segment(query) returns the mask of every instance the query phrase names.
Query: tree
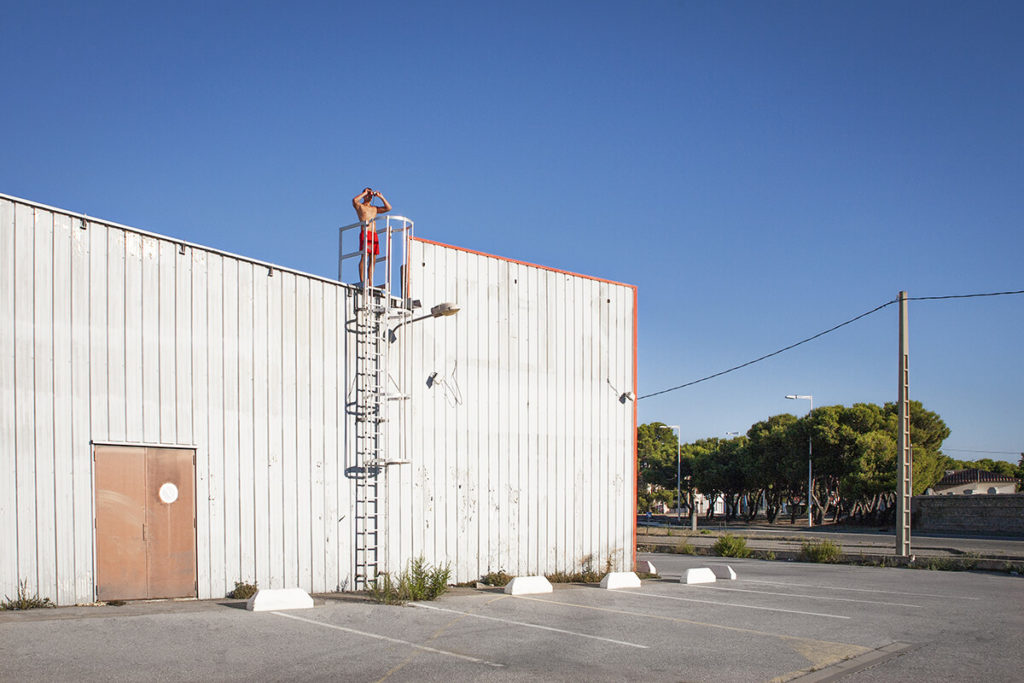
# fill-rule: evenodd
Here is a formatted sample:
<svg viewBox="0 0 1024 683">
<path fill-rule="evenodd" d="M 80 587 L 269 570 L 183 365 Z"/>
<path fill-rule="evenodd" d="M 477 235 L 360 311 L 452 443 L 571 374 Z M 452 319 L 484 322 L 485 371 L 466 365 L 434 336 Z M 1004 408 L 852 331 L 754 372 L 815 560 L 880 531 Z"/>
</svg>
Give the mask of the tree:
<svg viewBox="0 0 1024 683">
<path fill-rule="evenodd" d="M 754 424 L 748 431 L 747 454 L 744 463 L 748 488 L 753 491 L 756 499 L 764 497 L 766 506 L 766 516 L 770 524 L 774 522 L 785 500 L 793 501 L 799 490 L 799 485 L 793 485 L 800 479 L 800 472 L 805 470 L 806 461 L 796 457 L 799 447 L 794 426 L 798 419 L 790 414 L 780 414 Z"/>
<path fill-rule="evenodd" d="M 676 490 L 678 438 L 674 432 L 662 423 L 656 422 L 638 426 L 637 434 L 638 484 L 638 493 L 644 493 L 643 500 L 638 495 L 638 511 L 646 511 L 658 500 L 669 502 L 674 499 Z M 669 493 L 667 497 L 660 493 Z M 652 492 L 660 495 L 651 496 Z"/>
<path fill-rule="evenodd" d="M 920 401 L 910 401 L 911 437 L 910 435 L 913 458 L 913 495 L 919 495 L 939 481 L 944 476 L 949 459 L 941 453 L 941 445 L 950 434 L 950 430 L 938 414 L 924 409 Z M 897 415 L 897 407 L 895 403 L 886 403 L 884 409 L 887 414 Z"/>
</svg>

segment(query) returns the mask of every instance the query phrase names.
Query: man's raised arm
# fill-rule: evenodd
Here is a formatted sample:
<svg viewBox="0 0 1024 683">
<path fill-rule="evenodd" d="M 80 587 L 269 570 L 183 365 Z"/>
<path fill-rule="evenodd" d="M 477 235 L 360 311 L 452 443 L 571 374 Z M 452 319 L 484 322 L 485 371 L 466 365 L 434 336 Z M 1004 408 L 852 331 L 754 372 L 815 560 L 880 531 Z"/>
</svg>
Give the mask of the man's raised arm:
<svg viewBox="0 0 1024 683">
<path fill-rule="evenodd" d="M 377 209 L 377 214 L 384 213 L 390 211 L 392 207 L 385 197 L 381 193 L 377 192 L 372 192 L 373 195 L 380 198 L 383 203 L 383 207 Z"/>
<path fill-rule="evenodd" d="M 368 193 L 372 194 L 372 190 L 368 187 L 352 199 L 352 203 L 353 207 L 356 207 Z"/>
</svg>

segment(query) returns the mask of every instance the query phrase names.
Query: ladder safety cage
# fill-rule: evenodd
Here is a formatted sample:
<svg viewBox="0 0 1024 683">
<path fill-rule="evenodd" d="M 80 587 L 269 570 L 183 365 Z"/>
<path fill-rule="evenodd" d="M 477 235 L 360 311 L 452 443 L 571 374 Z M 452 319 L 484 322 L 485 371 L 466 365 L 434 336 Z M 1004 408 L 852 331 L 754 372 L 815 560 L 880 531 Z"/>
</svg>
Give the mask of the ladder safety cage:
<svg viewBox="0 0 1024 683">
<path fill-rule="evenodd" d="M 412 301 L 408 298 L 409 282 L 408 253 L 414 222 L 405 217 L 388 215 L 367 223 L 358 222 L 339 228 L 339 281 L 343 280 L 344 261 L 364 256 L 376 263 L 383 263 L 383 283 L 373 282 L 366 278 L 356 293 L 354 331 L 356 335 L 354 377 L 355 395 L 351 412 L 355 418 L 355 560 L 354 583 L 356 589 L 372 587 L 386 562 L 382 504 L 387 501 L 387 466 L 408 463 L 406 428 L 408 413 L 404 405 L 392 415 L 388 405 L 393 401 L 409 398 L 401 389 L 400 382 L 406 380 L 410 359 L 409 344 L 401 344 L 394 348 L 391 342 L 393 321 L 407 320 L 412 312 Z M 381 245 L 379 257 L 372 254 L 372 240 L 363 239 L 363 249 L 345 253 L 344 246 L 346 232 L 357 229 L 375 232 Z M 399 381 L 390 374 L 393 364 L 399 375 Z M 394 450 L 388 440 L 397 435 Z M 395 265 L 399 269 L 397 278 L 393 277 Z M 398 293 L 393 290 L 393 282 L 399 285 Z"/>
</svg>

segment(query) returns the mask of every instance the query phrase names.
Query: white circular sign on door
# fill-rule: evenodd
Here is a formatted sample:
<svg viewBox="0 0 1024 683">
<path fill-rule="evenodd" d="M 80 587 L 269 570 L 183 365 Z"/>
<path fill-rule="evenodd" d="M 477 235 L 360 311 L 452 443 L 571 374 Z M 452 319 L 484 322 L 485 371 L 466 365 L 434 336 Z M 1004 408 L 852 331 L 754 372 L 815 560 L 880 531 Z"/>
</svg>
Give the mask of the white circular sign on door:
<svg viewBox="0 0 1024 683">
<path fill-rule="evenodd" d="M 159 490 L 159 497 L 161 501 L 167 504 L 173 503 L 178 499 L 179 493 L 177 486 L 173 483 L 167 482 L 162 485 Z"/>
</svg>

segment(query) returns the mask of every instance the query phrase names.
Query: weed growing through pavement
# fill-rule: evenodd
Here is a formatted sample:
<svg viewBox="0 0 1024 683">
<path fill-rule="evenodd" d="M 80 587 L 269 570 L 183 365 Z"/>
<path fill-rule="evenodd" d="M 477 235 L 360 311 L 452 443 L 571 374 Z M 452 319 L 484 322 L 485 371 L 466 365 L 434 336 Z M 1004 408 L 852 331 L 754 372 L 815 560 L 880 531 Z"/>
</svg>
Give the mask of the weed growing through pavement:
<svg viewBox="0 0 1024 683">
<path fill-rule="evenodd" d="M 410 561 L 408 567 L 394 576 L 387 572 L 381 572 L 368 590 L 370 597 L 379 602 L 387 604 L 403 604 L 410 601 L 433 600 L 447 591 L 451 575 L 450 564 L 433 567 L 426 562 L 425 558 L 421 557 Z"/>
<path fill-rule="evenodd" d="M 507 585 L 514 577 L 503 570 L 500 570 L 496 572 L 491 572 L 483 576 L 482 583 L 491 586 L 499 587 Z"/>
<path fill-rule="evenodd" d="M 12 599 L 5 595 L 5 599 L 0 602 L 0 610 L 25 610 L 37 608 L 53 608 L 55 606 L 48 597 L 40 598 L 37 592 L 30 597 L 26 580 L 19 582 L 17 594 L 16 598 Z"/>
<path fill-rule="evenodd" d="M 614 558 L 618 551 L 612 552 L 606 560 L 603 572 L 595 569 L 593 555 L 584 556 L 580 561 L 580 569 L 576 571 L 556 571 L 544 576 L 552 583 L 600 583 L 604 576 L 612 571 L 614 566 Z"/>
<path fill-rule="evenodd" d="M 236 581 L 234 589 L 230 593 L 226 594 L 228 598 L 239 599 L 248 599 L 258 592 L 258 587 L 256 583 L 249 583 L 241 581 Z"/>
</svg>

